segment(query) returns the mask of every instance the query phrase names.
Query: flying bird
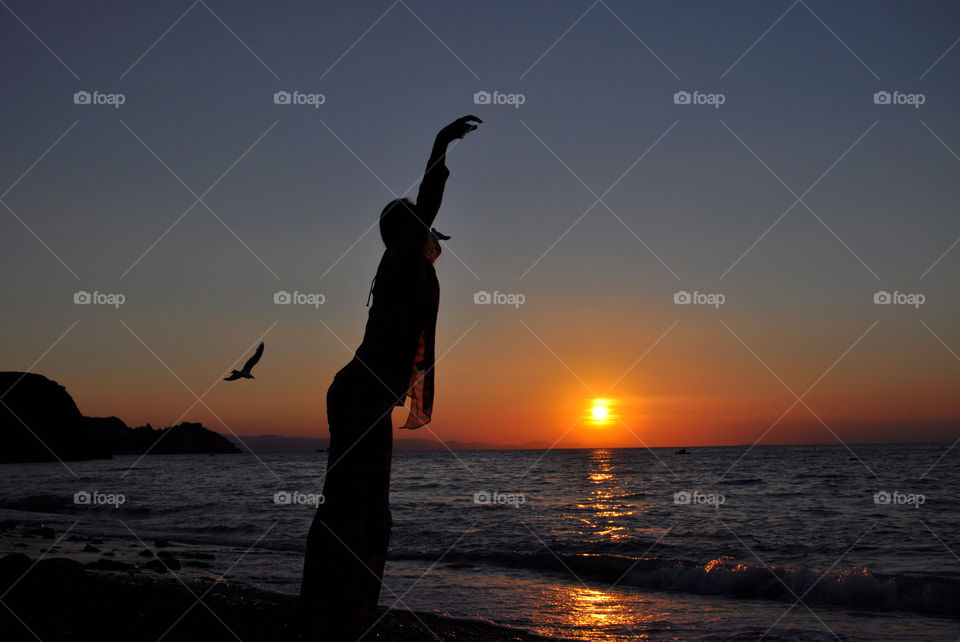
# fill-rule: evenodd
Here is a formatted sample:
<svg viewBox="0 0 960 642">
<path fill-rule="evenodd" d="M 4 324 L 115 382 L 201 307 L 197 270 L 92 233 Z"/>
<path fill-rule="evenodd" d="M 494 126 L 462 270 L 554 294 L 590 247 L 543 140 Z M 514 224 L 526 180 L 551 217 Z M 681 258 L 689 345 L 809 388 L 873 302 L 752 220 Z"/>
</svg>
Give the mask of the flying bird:
<svg viewBox="0 0 960 642">
<path fill-rule="evenodd" d="M 264 349 L 264 343 L 261 342 L 258 347 L 254 355 L 246 362 L 241 370 L 232 370 L 229 377 L 224 378 L 225 381 L 233 381 L 241 378 L 252 379 L 256 378 L 251 373 L 252 368 L 257 364 L 261 357 Z"/>
</svg>

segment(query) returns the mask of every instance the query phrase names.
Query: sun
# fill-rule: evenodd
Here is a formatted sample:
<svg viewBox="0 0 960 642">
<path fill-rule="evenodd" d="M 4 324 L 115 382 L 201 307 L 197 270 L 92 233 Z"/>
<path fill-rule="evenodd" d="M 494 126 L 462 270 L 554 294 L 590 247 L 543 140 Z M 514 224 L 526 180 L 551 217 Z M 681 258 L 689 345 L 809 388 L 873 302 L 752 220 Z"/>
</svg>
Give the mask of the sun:
<svg viewBox="0 0 960 642">
<path fill-rule="evenodd" d="M 594 425 L 604 425 L 610 423 L 612 416 L 611 407 L 612 403 L 610 399 L 598 398 L 593 400 L 588 413 L 589 418 Z"/>
</svg>

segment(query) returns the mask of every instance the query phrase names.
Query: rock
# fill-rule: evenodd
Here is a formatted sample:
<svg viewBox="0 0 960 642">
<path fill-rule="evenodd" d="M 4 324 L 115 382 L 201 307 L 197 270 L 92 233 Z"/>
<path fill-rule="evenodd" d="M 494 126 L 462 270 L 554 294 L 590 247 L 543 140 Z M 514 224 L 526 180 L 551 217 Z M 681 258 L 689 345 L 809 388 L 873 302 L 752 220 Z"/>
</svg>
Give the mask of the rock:
<svg viewBox="0 0 960 642">
<path fill-rule="evenodd" d="M 212 565 L 204 561 L 198 560 L 188 560 L 183 563 L 187 566 L 195 568 L 206 569 L 212 568 Z"/>
<path fill-rule="evenodd" d="M 42 525 L 38 528 L 30 529 L 24 532 L 24 535 L 34 537 L 32 536 L 37 536 L 41 537 L 45 539 L 55 539 L 55 529 Z"/>
<path fill-rule="evenodd" d="M 35 568 L 38 574 L 48 573 L 52 572 L 57 573 L 70 573 L 83 572 L 84 568 L 84 564 L 75 560 L 64 558 L 49 558 L 41 560 L 37 563 Z"/>
<path fill-rule="evenodd" d="M 141 568 L 155 571 L 162 572 L 168 569 L 173 570 L 178 570 L 182 567 L 180 562 L 170 551 L 160 551 L 157 556 L 159 559 L 156 558 L 144 564 Z"/>
<path fill-rule="evenodd" d="M 30 567 L 32 562 L 28 556 L 22 553 L 10 553 L 0 559 L 0 586 L 5 591 L 9 585 L 18 580 Z"/>
<path fill-rule="evenodd" d="M 101 552 L 99 548 L 90 544 L 88 544 L 84 547 L 83 552 L 92 552 L 96 553 Z"/>
<path fill-rule="evenodd" d="M 96 570 L 114 571 L 125 570 L 131 570 L 135 568 L 134 564 L 103 558 L 101 558 L 93 562 L 86 564 L 86 568 Z"/>
<path fill-rule="evenodd" d="M 153 571 L 162 573 L 166 572 L 166 567 L 158 560 L 154 559 L 154 560 L 147 562 L 140 567 L 141 569 Z"/>
<path fill-rule="evenodd" d="M 167 559 L 161 560 L 155 559 L 144 564 L 141 568 L 144 569 L 162 573 L 167 571 L 168 569 L 173 570 L 179 570 L 181 567 L 180 562 L 175 559 Z"/>
</svg>

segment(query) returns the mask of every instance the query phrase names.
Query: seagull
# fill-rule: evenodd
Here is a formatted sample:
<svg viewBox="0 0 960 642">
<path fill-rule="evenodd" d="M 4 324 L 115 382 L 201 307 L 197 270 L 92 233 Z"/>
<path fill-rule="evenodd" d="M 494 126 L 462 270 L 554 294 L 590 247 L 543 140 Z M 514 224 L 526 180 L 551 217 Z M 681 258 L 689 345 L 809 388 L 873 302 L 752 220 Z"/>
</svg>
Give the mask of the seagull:
<svg viewBox="0 0 960 642">
<path fill-rule="evenodd" d="M 264 349 L 264 343 L 261 342 L 258 347 L 255 353 L 244 365 L 241 371 L 233 369 L 229 377 L 224 378 L 225 381 L 232 381 L 241 378 L 252 379 L 256 378 L 251 373 L 252 368 L 257 364 L 261 357 Z"/>
</svg>

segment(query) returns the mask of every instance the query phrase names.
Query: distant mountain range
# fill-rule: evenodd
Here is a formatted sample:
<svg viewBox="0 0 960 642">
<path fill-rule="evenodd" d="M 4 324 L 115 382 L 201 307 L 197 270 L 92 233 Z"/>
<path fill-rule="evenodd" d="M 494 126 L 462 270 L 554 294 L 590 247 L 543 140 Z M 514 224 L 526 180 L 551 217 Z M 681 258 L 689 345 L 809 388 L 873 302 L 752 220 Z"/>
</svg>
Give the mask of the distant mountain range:
<svg viewBox="0 0 960 642">
<path fill-rule="evenodd" d="M 64 386 L 39 374 L 19 372 L 0 372 L 0 445 L 0 463 L 80 460 L 109 458 L 116 454 L 144 454 L 237 453 L 241 451 L 219 434 L 196 423 L 182 423 L 168 428 L 154 429 L 149 425 L 131 429 L 117 417 L 95 418 L 83 416 Z"/>
<path fill-rule="evenodd" d="M 248 449 L 256 453 L 287 452 L 312 452 L 329 449 L 329 439 L 321 437 L 299 437 L 270 434 L 253 436 L 237 436 L 230 434 L 222 434 L 224 438 L 230 441 L 246 453 Z M 480 442 L 462 442 L 453 440 L 442 442 L 435 439 L 421 438 L 396 438 L 393 442 L 395 451 L 422 451 L 459 450 L 547 449 L 552 445 L 548 442 L 530 442 L 520 445 L 509 445 Z"/>
</svg>

